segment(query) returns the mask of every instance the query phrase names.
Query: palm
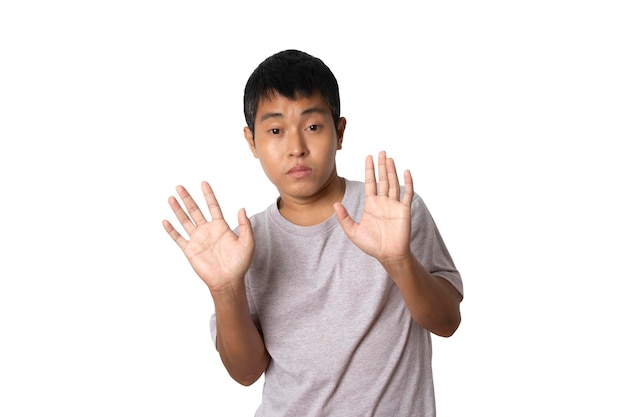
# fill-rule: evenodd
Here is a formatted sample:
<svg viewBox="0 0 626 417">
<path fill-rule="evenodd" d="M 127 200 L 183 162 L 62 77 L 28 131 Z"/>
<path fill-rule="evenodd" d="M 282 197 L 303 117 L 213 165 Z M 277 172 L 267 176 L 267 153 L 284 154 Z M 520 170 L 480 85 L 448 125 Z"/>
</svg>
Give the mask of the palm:
<svg viewBox="0 0 626 417">
<path fill-rule="evenodd" d="M 223 218 L 220 208 L 208 183 L 203 182 L 202 186 L 212 219 L 208 222 L 187 191 L 182 187 L 178 187 L 178 192 L 184 203 L 189 214 L 185 212 L 175 198 L 171 197 L 169 202 L 177 218 L 189 236 L 188 240 L 181 236 L 168 221 L 164 221 L 164 227 L 168 233 L 183 251 L 194 270 L 212 290 L 218 289 L 233 284 L 242 279 L 250 264 L 254 248 L 254 242 L 249 221 L 242 209 L 239 214 L 239 223 L 241 235 L 237 236 L 230 228 Z"/>
<path fill-rule="evenodd" d="M 386 197 L 376 196 L 370 196 L 366 198 L 364 212 L 359 223 L 355 223 L 353 230 L 349 237 L 364 252 L 378 259 L 403 257 L 409 239 L 410 231 L 410 209 L 399 202 Z"/>
<path fill-rule="evenodd" d="M 223 284 L 222 280 L 228 282 L 244 275 L 250 263 L 252 248 L 241 242 L 238 236 L 232 231 L 224 220 L 220 219 L 205 223 L 197 227 L 183 249 L 185 255 L 196 272 L 210 287 L 215 287 Z"/>
</svg>

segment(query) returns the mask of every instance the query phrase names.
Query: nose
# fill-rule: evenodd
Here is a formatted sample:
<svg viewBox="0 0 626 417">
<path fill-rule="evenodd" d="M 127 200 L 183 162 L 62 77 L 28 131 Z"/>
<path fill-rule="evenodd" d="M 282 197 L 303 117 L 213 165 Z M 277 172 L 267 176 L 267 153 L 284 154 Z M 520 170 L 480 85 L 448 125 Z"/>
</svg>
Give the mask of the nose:
<svg viewBox="0 0 626 417">
<path fill-rule="evenodd" d="M 287 142 L 287 148 L 290 156 L 297 157 L 301 157 L 305 156 L 308 152 L 305 139 L 302 132 L 294 132 L 289 135 Z"/>
</svg>

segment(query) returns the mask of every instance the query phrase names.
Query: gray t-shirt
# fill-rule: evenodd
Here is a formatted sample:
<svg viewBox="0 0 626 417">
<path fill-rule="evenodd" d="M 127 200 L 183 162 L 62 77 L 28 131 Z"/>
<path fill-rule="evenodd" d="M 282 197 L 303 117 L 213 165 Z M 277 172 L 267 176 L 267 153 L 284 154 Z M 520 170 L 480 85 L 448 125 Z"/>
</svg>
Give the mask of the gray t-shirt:
<svg viewBox="0 0 626 417">
<path fill-rule="evenodd" d="M 429 332 L 414 322 L 397 287 L 376 259 L 365 254 L 348 239 L 338 223 L 335 214 L 319 225 L 304 227 L 298 226 L 281 217 L 276 203 L 251 218 L 255 241 L 255 251 L 252 264 L 245 278 L 251 314 L 263 337 L 271 359 L 266 371 L 261 403 L 255 415 L 259 417 L 378 416 L 382 417 L 435 416 L 435 406 L 431 362 L 431 337 Z M 420 197 L 416 193 L 413 198 L 411 248 L 416 257 L 431 273 L 449 280 L 462 295 L 463 290 L 461 278 L 427 209 Z M 343 203 L 356 222 L 360 219 L 364 206 L 364 183 L 347 180 Z M 211 322 L 212 337 L 216 339 L 215 316 Z"/>
</svg>

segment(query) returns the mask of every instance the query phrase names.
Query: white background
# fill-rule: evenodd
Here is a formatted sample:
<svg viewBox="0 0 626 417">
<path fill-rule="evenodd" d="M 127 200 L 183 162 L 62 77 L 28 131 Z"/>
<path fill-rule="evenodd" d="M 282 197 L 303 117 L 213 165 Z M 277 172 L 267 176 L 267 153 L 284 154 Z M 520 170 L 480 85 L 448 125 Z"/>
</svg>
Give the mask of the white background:
<svg viewBox="0 0 626 417">
<path fill-rule="evenodd" d="M 227 2 L 126 0 L 122 1 L 5 1 L 0 4 L 0 354 L 0 416 L 251 416 L 259 401 L 262 381 L 245 389 L 227 377 L 209 335 L 210 294 L 161 227 L 162 218 L 174 219 L 166 202 L 177 184 L 184 184 L 199 198 L 201 180 L 211 181 L 231 226 L 239 206 L 251 213 L 264 209 L 277 196 L 243 140 L 242 92 L 249 73 L 266 57 L 285 48 L 302 49 L 323 59 L 337 75 L 342 95 L 342 113 L 348 121 L 343 150 L 338 153 L 339 174 L 360 180 L 365 156 L 383 149 L 413 173 L 417 189 L 428 205 L 466 282 L 462 325 L 451 339 L 434 338 L 434 367 L 439 416 L 624 416 L 624 266 L 624 141 L 626 137 L 626 16 L 619 1 L 539 1 L 357 2 L 321 1 Z"/>
</svg>

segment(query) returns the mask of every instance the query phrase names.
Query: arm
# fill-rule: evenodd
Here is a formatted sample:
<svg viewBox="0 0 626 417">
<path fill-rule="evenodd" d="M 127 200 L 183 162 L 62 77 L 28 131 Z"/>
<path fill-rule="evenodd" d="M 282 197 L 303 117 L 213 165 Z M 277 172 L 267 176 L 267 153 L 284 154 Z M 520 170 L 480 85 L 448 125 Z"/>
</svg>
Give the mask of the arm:
<svg viewBox="0 0 626 417">
<path fill-rule="evenodd" d="M 378 260 L 399 288 L 414 321 L 435 334 L 446 337 L 452 335 L 460 324 L 460 308 L 461 296 L 451 284 L 443 278 L 431 275 L 415 257 L 410 250 L 411 216 L 411 205 L 413 193 L 412 177 L 409 171 L 404 172 L 405 192 L 400 200 L 400 187 L 394 161 L 381 151 L 378 159 L 379 181 L 377 186 L 373 160 L 371 156 L 367 156 L 365 171 L 365 189 L 366 199 L 364 212 L 359 223 L 354 222 L 341 203 L 335 203 L 335 210 L 341 226 L 349 238 L 362 250 Z"/>
<path fill-rule="evenodd" d="M 194 270 L 209 288 L 214 301 L 216 312 L 216 324 L 218 331 L 218 349 L 221 358 L 229 374 L 239 383 L 249 385 L 256 381 L 265 370 L 269 362 L 269 357 L 261 336 L 251 319 L 246 295 L 244 279 L 246 272 L 250 265 L 254 249 L 254 241 L 250 221 L 242 208 L 238 215 L 240 236 L 236 235 L 225 222 L 220 207 L 208 182 L 202 182 L 202 188 L 212 221 L 207 221 L 201 211 L 185 188 L 181 186 L 177 187 L 177 191 L 187 209 L 186 213 L 175 197 L 170 197 L 168 201 L 174 213 L 189 237 L 188 241 L 166 220 L 162 221 L 165 230 L 182 250 Z"/>
<path fill-rule="evenodd" d="M 419 324 L 433 333 L 445 337 L 450 337 L 456 330 L 461 322 L 460 308 L 461 296 L 451 283 L 442 277 L 434 276 L 425 269 L 414 256 L 410 255 L 405 259 L 394 262 L 386 262 L 383 266 L 399 288 L 413 319 Z"/>
<path fill-rule="evenodd" d="M 217 346 L 222 361 L 232 378 L 243 385 L 251 385 L 258 379 L 267 368 L 269 361 L 269 355 L 265 347 L 263 340 L 251 318 L 244 285 L 239 287 L 212 293 L 216 312 Z"/>
</svg>

